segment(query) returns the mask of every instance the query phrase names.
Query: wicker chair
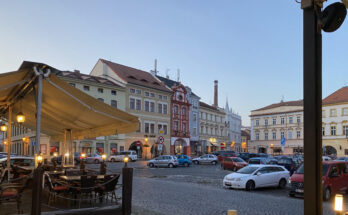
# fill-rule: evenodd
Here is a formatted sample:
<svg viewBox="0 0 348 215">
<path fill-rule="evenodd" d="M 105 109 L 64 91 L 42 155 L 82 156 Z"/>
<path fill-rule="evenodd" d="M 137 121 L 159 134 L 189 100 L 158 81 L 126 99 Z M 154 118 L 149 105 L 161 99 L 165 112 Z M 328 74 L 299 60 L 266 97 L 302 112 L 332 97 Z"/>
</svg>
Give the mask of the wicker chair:
<svg viewBox="0 0 348 215">
<path fill-rule="evenodd" d="M 48 203 L 49 205 L 53 197 L 53 201 L 54 199 L 55 201 L 57 194 L 63 193 L 66 193 L 69 189 L 70 188 L 66 185 L 62 185 L 62 183 L 56 183 L 56 181 L 52 180 L 49 174 L 45 174 L 45 182 L 48 187 L 49 191 L 48 199 Z"/>
<path fill-rule="evenodd" d="M 4 203 L 5 202 L 16 202 L 17 204 L 17 209 L 18 213 L 21 213 L 20 208 L 22 194 L 27 185 L 28 181 L 29 181 L 29 177 L 23 177 L 21 181 L 15 181 L 18 183 L 11 183 L 1 184 L 0 187 L 0 204 Z"/>
<path fill-rule="evenodd" d="M 115 174 L 117 175 L 105 175 L 104 179 L 103 184 L 98 186 L 97 191 L 100 197 L 100 201 L 101 199 L 102 201 L 103 197 L 106 197 L 106 202 L 108 199 L 109 193 L 111 193 L 111 201 L 112 201 L 114 197 L 117 205 L 117 203 L 116 192 L 115 192 L 119 177 L 120 177 L 120 174 Z"/>
<path fill-rule="evenodd" d="M 90 202 L 94 202 L 93 203 L 96 201 L 92 201 L 93 195 L 92 195 L 95 190 L 96 183 L 97 179 L 97 176 L 95 175 L 91 176 L 83 175 L 81 177 L 81 188 L 76 190 L 78 191 L 80 195 L 79 204 L 79 208 L 80 208 L 83 195 L 84 196 L 89 196 L 90 198 Z"/>
</svg>

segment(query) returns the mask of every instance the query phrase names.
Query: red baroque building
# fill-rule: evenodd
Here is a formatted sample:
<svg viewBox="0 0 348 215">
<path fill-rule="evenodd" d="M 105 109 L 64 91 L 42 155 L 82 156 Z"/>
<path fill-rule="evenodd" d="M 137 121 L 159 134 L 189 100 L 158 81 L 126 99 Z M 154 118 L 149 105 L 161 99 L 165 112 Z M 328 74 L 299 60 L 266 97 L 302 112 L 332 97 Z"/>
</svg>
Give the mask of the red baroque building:
<svg viewBox="0 0 348 215">
<path fill-rule="evenodd" d="M 190 148 L 190 143 L 189 120 L 189 111 L 190 105 L 188 101 L 186 96 L 187 92 L 184 86 L 179 82 L 177 86 L 175 83 L 172 87 L 173 93 L 172 97 L 171 126 L 171 141 L 170 154 L 184 154 L 191 155 Z"/>
</svg>

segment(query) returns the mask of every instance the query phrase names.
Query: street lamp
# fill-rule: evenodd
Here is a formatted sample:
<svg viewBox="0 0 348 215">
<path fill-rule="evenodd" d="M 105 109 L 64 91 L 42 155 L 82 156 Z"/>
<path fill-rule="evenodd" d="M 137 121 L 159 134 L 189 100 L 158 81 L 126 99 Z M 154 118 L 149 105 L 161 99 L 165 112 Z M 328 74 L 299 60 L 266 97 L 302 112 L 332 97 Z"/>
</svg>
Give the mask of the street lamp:
<svg viewBox="0 0 348 215">
<path fill-rule="evenodd" d="M 343 214 L 343 195 L 341 194 L 336 194 L 335 197 L 334 206 L 334 210 L 338 215 Z"/>
<path fill-rule="evenodd" d="M 2 124 L 0 127 L 0 129 L 2 132 L 6 132 L 7 130 L 7 125 L 6 124 Z"/>
<path fill-rule="evenodd" d="M 19 112 L 16 117 L 18 123 L 20 123 L 20 124 L 25 122 L 25 115 L 21 112 Z"/>
<path fill-rule="evenodd" d="M 36 161 L 39 167 L 40 165 L 41 167 L 41 165 L 43 161 L 43 156 L 40 154 L 39 153 L 36 157 Z"/>
<path fill-rule="evenodd" d="M 123 159 L 125 169 L 127 166 L 127 162 L 128 164 L 129 158 L 127 154 Z"/>
<path fill-rule="evenodd" d="M 102 154 L 101 158 L 102 156 L 102 163 L 100 165 L 100 174 L 102 175 L 106 174 L 106 166 L 107 168 L 105 161 L 107 157 L 107 155 L 106 154 Z"/>
</svg>

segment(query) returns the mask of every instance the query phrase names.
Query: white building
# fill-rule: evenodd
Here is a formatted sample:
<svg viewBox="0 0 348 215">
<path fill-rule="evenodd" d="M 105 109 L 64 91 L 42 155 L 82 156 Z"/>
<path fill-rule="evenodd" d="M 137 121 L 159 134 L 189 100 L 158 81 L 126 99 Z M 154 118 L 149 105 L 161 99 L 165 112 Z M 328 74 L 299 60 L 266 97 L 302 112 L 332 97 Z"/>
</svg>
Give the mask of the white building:
<svg viewBox="0 0 348 215">
<path fill-rule="evenodd" d="M 242 122 L 241 120 L 241 116 L 236 113 L 230 108 L 229 107 L 228 101 L 226 101 L 226 105 L 224 111 L 226 114 L 225 121 L 227 125 L 227 131 L 228 141 L 227 145 L 231 145 L 232 148 L 239 152 L 243 151 L 242 150 L 241 141 L 241 126 Z"/>
</svg>

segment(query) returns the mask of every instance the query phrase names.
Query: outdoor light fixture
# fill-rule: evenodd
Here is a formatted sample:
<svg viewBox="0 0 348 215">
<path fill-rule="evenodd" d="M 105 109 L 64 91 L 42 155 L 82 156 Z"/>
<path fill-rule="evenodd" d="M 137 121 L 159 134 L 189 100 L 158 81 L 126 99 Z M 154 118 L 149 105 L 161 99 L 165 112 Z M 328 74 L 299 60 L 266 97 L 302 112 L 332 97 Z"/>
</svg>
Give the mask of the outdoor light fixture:
<svg viewBox="0 0 348 215">
<path fill-rule="evenodd" d="M 319 23 L 322 29 L 326 32 L 333 32 L 337 30 L 342 24 L 345 19 L 347 13 L 345 3 L 347 6 L 347 0 L 344 0 L 345 4 L 338 2 L 331 4 L 324 9 L 319 16 Z"/>
<path fill-rule="evenodd" d="M 8 145 L 6 144 L 9 142 L 5 141 L 3 143 L 4 145 Z"/>
<path fill-rule="evenodd" d="M 42 155 L 37 155 L 36 159 L 37 157 L 37 161 L 39 164 L 42 163 L 43 159 Z"/>
<path fill-rule="evenodd" d="M 2 132 L 6 132 L 7 130 L 7 125 L 6 124 L 2 124 L 0 127 L 0 128 Z"/>
<path fill-rule="evenodd" d="M 54 157 L 57 157 L 58 155 L 57 151 L 56 153 L 55 151 L 53 154 Z"/>
<path fill-rule="evenodd" d="M 65 156 L 68 157 L 69 156 L 69 152 L 65 153 Z"/>
<path fill-rule="evenodd" d="M 144 142 L 148 142 L 148 138 L 146 136 L 144 140 L 146 141 Z"/>
<path fill-rule="evenodd" d="M 25 121 L 25 117 L 23 113 L 21 112 L 19 112 L 16 117 L 18 123 L 24 123 Z"/>
<path fill-rule="evenodd" d="M 127 162 L 128 164 L 129 158 L 127 154 L 123 159 L 125 165 L 123 166 L 126 167 L 127 167 Z"/>
<path fill-rule="evenodd" d="M 336 194 L 335 196 L 334 207 L 334 211 L 340 213 L 344 212 L 343 211 L 343 195 L 341 194 Z"/>
<path fill-rule="evenodd" d="M 84 153 L 82 153 L 81 156 L 82 159 L 86 157 L 86 154 Z"/>
<path fill-rule="evenodd" d="M 105 161 L 107 157 L 107 155 L 106 154 L 102 154 L 102 156 L 101 156 L 103 161 Z"/>
</svg>

